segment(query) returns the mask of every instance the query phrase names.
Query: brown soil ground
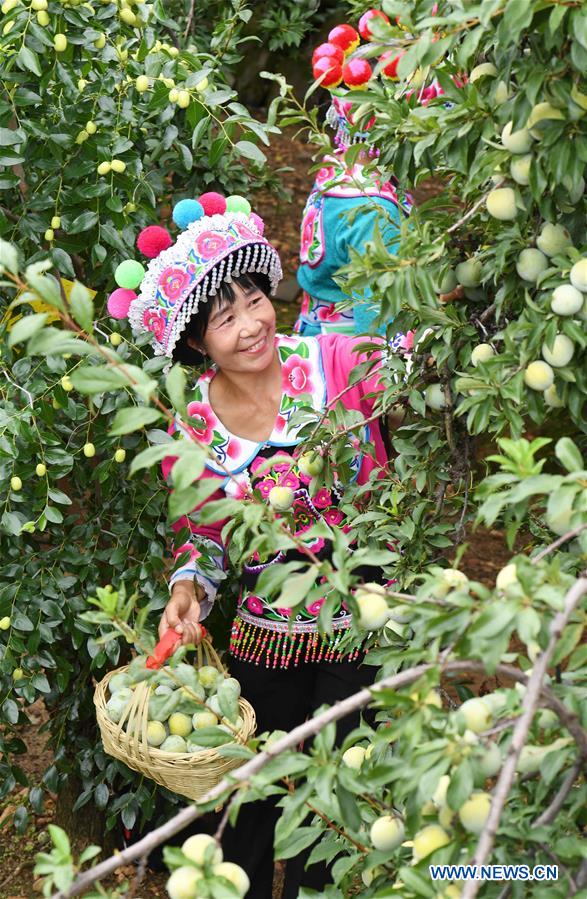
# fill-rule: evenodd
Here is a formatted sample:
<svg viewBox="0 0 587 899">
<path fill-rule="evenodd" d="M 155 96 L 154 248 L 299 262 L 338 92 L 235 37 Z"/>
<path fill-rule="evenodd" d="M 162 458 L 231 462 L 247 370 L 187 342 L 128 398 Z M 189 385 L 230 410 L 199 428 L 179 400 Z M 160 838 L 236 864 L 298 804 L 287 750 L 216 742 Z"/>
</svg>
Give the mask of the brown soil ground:
<svg viewBox="0 0 587 899">
<path fill-rule="evenodd" d="M 279 328 L 286 331 L 297 318 L 298 306 L 292 281 L 296 269 L 301 213 L 312 179 L 307 173 L 311 163 L 311 153 L 307 146 L 288 135 L 273 139 L 272 158 L 275 168 L 290 167 L 282 174 L 285 187 L 291 194 L 291 202 L 278 200 L 272 195 L 258 195 L 254 207 L 265 220 L 267 232 L 282 255 L 285 279 L 289 281 L 288 300 L 277 300 Z M 54 798 L 47 803 L 45 814 L 32 822 L 24 835 L 17 835 L 12 826 L 13 811 L 26 797 L 26 789 L 14 794 L 0 806 L 0 899 L 32 899 L 41 895 L 40 885 L 33 878 L 34 857 L 36 853 L 47 849 L 48 837 L 46 827 L 53 819 L 55 806 Z M 498 571 L 510 557 L 502 532 L 494 530 L 473 535 L 461 566 L 470 577 L 492 585 Z M 42 705 L 36 704 L 27 711 L 31 722 L 22 736 L 28 747 L 28 754 L 22 757 L 21 763 L 33 783 L 40 781 L 42 773 L 51 762 L 51 756 L 38 732 L 45 716 Z M 138 899 L 155 899 L 166 896 L 164 875 L 148 872 L 144 882 L 134 895 Z M 275 899 L 280 895 L 280 867 L 276 871 Z M 119 873 L 118 882 L 132 875 L 132 868 Z M 473 685 L 484 692 L 484 684 L 479 682 Z"/>
</svg>

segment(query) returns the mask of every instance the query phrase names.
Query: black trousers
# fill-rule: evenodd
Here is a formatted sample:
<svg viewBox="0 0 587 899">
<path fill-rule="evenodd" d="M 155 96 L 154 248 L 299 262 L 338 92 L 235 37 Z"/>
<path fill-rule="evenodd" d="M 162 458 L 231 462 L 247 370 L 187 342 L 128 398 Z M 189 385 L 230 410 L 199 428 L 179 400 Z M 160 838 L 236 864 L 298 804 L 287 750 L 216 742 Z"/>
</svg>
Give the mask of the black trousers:
<svg viewBox="0 0 587 899">
<path fill-rule="evenodd" d="M 317 708 L 326 703 L 330 705 L 351 695 L 374 681 L 376 669 L 359 661 L 303 664 L 296 668 L 271 670 L 229 657 L 229 670 L 241 683 L 243 696 L 251 702 L 257 714 L 257 732 L 279 729 L 289 731 L 306 720 Z M 225 859 L 237 863 L 246 870 L 251 882 L 250 899 L 272 899 L 273 862 L 273 841 L 275 825 L 281 811 L 275 806 L 276 799 L 269 799 L 242 805 L 235 827 L 227 827 L 222 841 Z M 322 864 L 312 865 L 305 873 L 304 866 L 309 854 L 308 850 L 298 858 L 287 861 L 283 899 L 297 899 L 301 885 L 321 890 L 330 880 L 326 866 Z M 360 723 L 360 712 L 338 720 L 336 745 L 341 744 L 348 733 Z"/>
</svg>

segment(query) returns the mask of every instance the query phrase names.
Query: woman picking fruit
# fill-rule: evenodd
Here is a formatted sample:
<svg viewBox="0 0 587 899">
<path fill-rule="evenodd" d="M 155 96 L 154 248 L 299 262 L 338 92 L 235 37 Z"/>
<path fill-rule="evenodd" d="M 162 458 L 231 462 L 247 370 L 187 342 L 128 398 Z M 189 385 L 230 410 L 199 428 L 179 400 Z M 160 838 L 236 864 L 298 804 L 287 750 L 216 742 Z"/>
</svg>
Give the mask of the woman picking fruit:
<svg viewBox="0 0 587 899">
<path fill-rule="evenodd" d="M 109 298 L 109 312 L 120 317 L 127 313 L 136 335 L 149 334 L 155 353 L 187 365 L 200 365 L 207 355 L 213 363 L 196 381 L 187 409 L 190 425 L 177 419 L 171 429 L 177 440 L 196 439 L 212 450 L 202 476 L 212 481 L 210 501 L 228 497 L 246 502 L 255 497 L 268 503 L 295 535 L 319 559 L 330 558 L 331 540 L 309 534 L 313 524 L 324 522 L 332 529 L 346 527 L 341 504 L 346 485 L 336 480 L 332 488 L 313 491 L 311 481 L 326 462 L 317 452 L 299 455 L 300 425 L 291 419 L 304 402 L 310 404 L 317 419 L 338 396 L 345 407 L 371 417 L 379 387 L 377 374 L 349 388 L 349 375 L 366 356 L 356 352 L 357 339 L 342 335 L 288 336 L 277 334 L 275 312 L 269 297 L 282 276 L 278 254 L 263 235 L 264 225 L 245 199 L 209 193 L 196 200 L 182 200 L 174 209 L 174 221 L 184 229 L 173 245 L 169 233 L 157 226 L 143 230 L 136 244 L 151 260 L 146 273 L 136 261 L 123 262 L 117 271 L 118 290 Z M 261 572 L 277 564 L 308 558 L 297 548 L 265 559 L 251 556 L 240 573 L 241 590 L 232 630 L 228 665 L 256 712 L 259 731 L 291 730 L 324 703 L 333 704 L 373 680 L 357 648 L 340 646 L 351 624 L 351 613 L 342 601 L 333 608 L 333 636 L 324 636 L 318 618 L 329 591 L 303 609 L 275 608 L 256 586 Z M 178 565 L 171 578 L 171 598 L 161 618 L 160 635 L 172 627 L 187 644 L 200 640 L 200 622 L 210 612 L 229 562 L 221 532 L 225 522 L 200 523 L 200 506 L 174 526 L 191 532 L 190 543 L 177 550 Z M 271 801 L 244 805 L 234 830 L 227 830 L 224 841 L 227 856 L 243 866 L 252 882 L 256 899 L 271 898 L 273 829 L 278 813 Z M 371 473 L 388 462 L 378 420 L 365 424 L 351 460 L 352 480 L 364 485 Z M 297 862 L 289 864 L 284 897 L 296 897 L 301 883 L 321 888 L 327 874 L 313 866 L 305 876 Z M 359 722 L 349 717 L 339 725 L 339 741 Z M 176 460 L 169 456 L 162 465 L 167 477 Z M 270 467 L 265 463 L 278 453 L 279 462 Z M 368 442 L 370 456 L 360 450 Z"/>
</svg>

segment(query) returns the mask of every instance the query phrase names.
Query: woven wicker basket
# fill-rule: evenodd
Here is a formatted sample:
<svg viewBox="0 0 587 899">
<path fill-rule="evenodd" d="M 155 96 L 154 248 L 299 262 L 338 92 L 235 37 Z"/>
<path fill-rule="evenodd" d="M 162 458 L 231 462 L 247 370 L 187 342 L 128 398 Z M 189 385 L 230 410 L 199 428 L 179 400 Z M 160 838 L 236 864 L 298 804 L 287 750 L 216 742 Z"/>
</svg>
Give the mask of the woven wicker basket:
<svg viewBox="0 0 587 899">
<path fill-rule="evenodd" d="M 96 687 L 94 697 L 97 719 L 105 751 L 125 764 L 173 792 L 194 800 L 199 799 L 231 770 L 242 764 L 242 760 L 223 756 L 215 749 L 207 749 L 197 753 L 183 754 L 164 752 L 148 745 L 146 737 L 150 688 L 146 682 L 140 682 L 134 688 L 133 695 L 119 723 L 115 724 L 109 719 L 105 709 L 108 698 L 108 683 L 115 674 L 125 672 L 128 665 L 108 673 Z M 241 697 L 239 701 L 239 711 L 244 723 L 236 739 L 244 745 L 253 735 L 256 727 L 255 713 L 251 705 Z M 218 655 L 210 643 L 205 640 L 197 647 L 196 667 L 211 665 L 226 673 Z"/>
</svg>

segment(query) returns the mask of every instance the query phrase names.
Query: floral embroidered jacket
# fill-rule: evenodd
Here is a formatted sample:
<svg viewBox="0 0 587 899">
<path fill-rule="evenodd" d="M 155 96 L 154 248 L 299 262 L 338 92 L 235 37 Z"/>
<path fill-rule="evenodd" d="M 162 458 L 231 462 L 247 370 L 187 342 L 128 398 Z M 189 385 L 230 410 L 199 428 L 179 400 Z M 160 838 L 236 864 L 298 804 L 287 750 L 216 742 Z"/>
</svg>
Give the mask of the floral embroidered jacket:
<svg viewBox="0 0 587 899">
<path fill-rule="evenodd" d="M 322 520 L 332 527 L 347 527 L 339 503 L 346 485 L 336 484 L 334 490 L 321 489 L 311 498 L 308 488 L 310 479 L 300 471 L 293 457 L 297 445 L 301 442 L 299 425 L 290 425 L 291 416 L 310 395 L 313 408 L 318 415 L 348 386 L 350 372 L 368 356 L 355 351 L 360 339 L 338 334 L 327 334 L 314 337 L 276 335 L 276 345 L 281 365 L 283 391 L 280 407 L 273 430 L 267 441 L 259 443 L 231 434 L 216 416 L 209 402 L 209 385 L 215 374 L 214 367 L 203 374 L 196 383 L 187 413 L 202 419 L 202 429 L 189 428 L 177 419 L 171 429 L 177 437 L 190 430 L 213 450 L 202 477 L 215 478 L 219 485 L 208 501 L 224 497 L 243 498 L 248 487 L 253 487 L 265 500 L 275 485 L 291 487 L 295 497 L 291 512 L 294 532 L 302 538 L 316 521 Z M 318 634 L 318 616 L 324 596 L 293 616 L 290 609 L 271 608 L 269 601 L 254 589 L 259 575 L 266 567 L 302 557 L 298 550 L 261 559 L 256 555 L 247 560 L 241 575 L 241 590 L 232 634 L 231 651 L 236 656 L 275 667 L 323 658 L 334 661 L 344 656 L 337 648 L 344 631 L 350 624 L 350 614 L 342 604 L 333 613 L 334 636 L 326 642 Z M 201 604 L 203 619 L 209 612 L 224 574 L 226 551 L 221 535 L 224 521 L 204 525 L 198 523 L 198 509 L 174 525 L 176 530 L 187 526 L 192 534 L 191 543 L 179 548 L 176 557 L 190 555 L 173 573 L 170 583 L 195 577 L 207 593 Z M 372 470 L 387 463 L 387 455 L 378 420 L 364 426 L 366 440 L 372 448 L 372 455 L 363 455 L 358 450 L 351 464 L 354 479 L 360 485 L 367 481 Z M 340 399 L 346 408 L 360 411 L 366 419 L 372 414 L 377 394 L 381 390 L 376 369 L 367 380 L 346 390 Z M 319 558 L 328 557 L 331 542 L 316 537 L 307 539 L 308 545 Z M 266 460 L 277 454 L 289 456 L 292 461 L 260 469 Z M 164 476 L 168 477 L 175 459 L 168 456 L 163 463 Z M 221 465 L 233 476 L 228 477 Z"/>
<path fill-rule="evenodd" d="M 350 248 L 360 252 L 367 242 L 373 238 L 375 228 L 379 228 L 384 244 L 394 251 L 397 246 L 401 219 L 400 208 L 406 215 L 410 207 L 401 201 L 393 184 L 381 180 L 376 170 L 366 170 L 365 166 L 357 163 L 348 169 L 338 157 L 325 158 L 325 165 L 318 173 L 304 210 L 301 228 L 300 263 L 297 274 L 298 281 L 304 292 L 301 312 L 294 330 L 304 336 L 325 333 L 356 334 L 366 332 L 372 319 L 377 316 L 377 304 L 373 304 L 368 290 L 362 297 L 355 297 L 354 307 L 341 311 L 340 302 L 350 299 L 335 281 L 336 273 L 350 261 Z"/>
</svg>

